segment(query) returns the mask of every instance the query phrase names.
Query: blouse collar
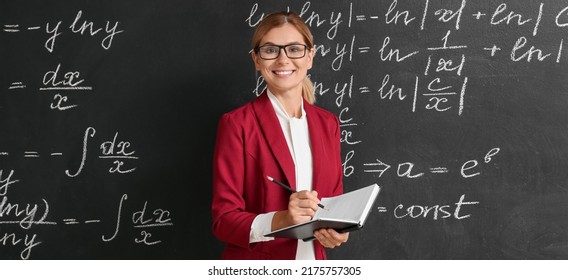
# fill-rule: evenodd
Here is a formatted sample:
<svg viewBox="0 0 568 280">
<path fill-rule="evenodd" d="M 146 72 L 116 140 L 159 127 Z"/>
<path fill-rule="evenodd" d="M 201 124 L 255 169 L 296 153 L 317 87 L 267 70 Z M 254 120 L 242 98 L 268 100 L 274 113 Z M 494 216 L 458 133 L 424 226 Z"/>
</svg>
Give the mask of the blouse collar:
<svg viewBox="0 0 568 280">
<path fill-rule="evenodd" d="M 290 117 L 286 111 L 285 111 L 284 107 L 280 102 L 277 97 L 270 92 L 271 91 L 267 89 L 267 94 L 272 104 L 277 115 L 284 118 L 289 120 L 294 118 L 295 117 Z M 296 118 L 294 119 L 298 119 L 302 120 L 305 119 L 306 113 L 304 109 L 304 105 L 302 101 L 301 104 L 301 114 L 302 114 L 300 118 Z"/>
</svg>

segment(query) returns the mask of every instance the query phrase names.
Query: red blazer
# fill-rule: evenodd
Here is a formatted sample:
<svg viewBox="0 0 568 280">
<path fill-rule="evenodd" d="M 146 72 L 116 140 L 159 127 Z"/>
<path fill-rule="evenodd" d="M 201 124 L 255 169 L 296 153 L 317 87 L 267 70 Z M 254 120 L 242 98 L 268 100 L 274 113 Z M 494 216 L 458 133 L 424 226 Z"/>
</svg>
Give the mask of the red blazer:
<svg viewBox="0 0 568 280">
<path fill-rule="evenodd" d="M 222 116 L 219 122 L 214 155 L 212 213 L 213 223 L 212 228 L 215 236 L 226 244 L 222 259 L 295 259 L 298 240 L 278 238 L 267 242 L 249 243 L 249 235 L 252 222 L 258 214 L 287 209 L 290 192 L 265 179 L 270 176 L 287 184 L 295 189 L 295 169 L 293 160 L 274 109 L 265 92 L 253 101 Z M 313 161 L 313 190 L 317 191 L 320 198 L 343 194 L 343 179 L 340 145 L 340 129 L 338 119 L 334 114 L 303 101 L 308 123 Z M 314 240 L 316 259 L 327 259 L 324 247 Z"/>
</svg>

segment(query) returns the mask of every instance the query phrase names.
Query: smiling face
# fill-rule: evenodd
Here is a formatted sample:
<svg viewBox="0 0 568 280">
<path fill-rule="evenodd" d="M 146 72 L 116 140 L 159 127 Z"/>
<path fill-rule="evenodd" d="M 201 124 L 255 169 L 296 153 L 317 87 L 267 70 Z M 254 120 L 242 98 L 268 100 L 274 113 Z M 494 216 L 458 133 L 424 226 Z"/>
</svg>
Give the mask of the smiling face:
<svg viewBox="0 0 568 280">
<path fill-rule="evenodd" d="M 284 94 L 302 95 L 302 83 L 312 65 L 314 51 L 312 47 L 306 51 L 306 55 L 303 58 L 293 59 L 288 58 L 284 50 L 280 48 L 280 55 L 275 60 L 266 60 L 261 58 L 258 53 L 252 51 L 252 57 L 257 71 L 261 73 L 270 91 L 275 95 Z M 285 46 L 283 45 L 297 44 L 306 45 L 302 35 L 292 24 L 286 23 L 284 25 L 270 29 L 261 40 L 259 46 L 272 45 Z"/>
</svg>

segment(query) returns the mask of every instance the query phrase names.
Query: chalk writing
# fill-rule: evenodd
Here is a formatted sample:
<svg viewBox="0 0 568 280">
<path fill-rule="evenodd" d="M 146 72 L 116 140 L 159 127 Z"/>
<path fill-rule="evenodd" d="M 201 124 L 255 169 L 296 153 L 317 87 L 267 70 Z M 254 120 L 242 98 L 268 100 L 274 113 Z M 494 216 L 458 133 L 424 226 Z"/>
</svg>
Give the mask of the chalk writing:
<svg viewBox="0 0 568 280">
<path fill-rule="evenodd" d="M 231 25 L 251 32 L 267 14 L 279 8 L 297 11 L 315 34 L 315 63 L 310 72 L 318 102 L 338 115 L 343 177 L 349 180 L 383 182 L 390 204 L 377 207 L 377 213 L 398 222 L 421 220 L 435 224 L 450 220 L 476 220 L 476 207 L 490 209 L 487 198 L 467 187 L 481 188 L 500 167 L 522 153 L 536 154 L 539 171 L 553 164 L 538 149 L 522 151 L 507 148 L 510 130 L 494 137 L 486 135 L 501 129 L 525 131 L 523 127 L 506 127 L 500 120 L 467 130 L 478 120 L 493 120 L 482 116 L 503 110 L 512 121 L 523 113 L 541 116 L 537 107 L 517 112 L 515 96 L 496 95 L 496 90 L 485 91 L 487 85 L 496 85 L 510 95 L 511 80 L 523 87 L 534 74 L 561 75 L 567 63 L 564 39 L 568 24 L 568 4 L 550 0 L 520 4 L 513 1 L 496 1 L 480 4 L 474 1 L 389 0 L 385 1 L 346 1 L 335 3 L 309 1 L 273 3 L 259 1 L 241 6 Z M 127 180 L 143 181 L 153 173 L 141 160 L 152 159 L 143 148 L 147 147 L 128 124 L 128 118 L 102 124 L 97 122 L 107 108 L 91 108 L 92 104 L 103 104 L 102 95 L 122 97 L 123 92 L 108 84 L 115 82 L 128 91 L 139 91 L 126 79 L 145 80 L 152 72 L 125 71 L 120 77 L 110 73 L 108 83 L 101 84 L 100 69 L 109 70 L 107 64 L 99 65 L 100 60 L 130 62 L 132 58 L 120 56 L 128 38 L 141 50 L 159 42 L 146 40 L 156 30 L 167 30 L 161 40 L 178 35 L 174 26 L 150 26 L 164 22 L 147 19 L 148 26 L 121 21 L 119 9 L 98 15 L 88 8 L 73 8 L 39 17 L 1 19 L 0 34 L 9 48 L 32 45 L 45 60 L 31 74 L 14 65 L 3 66 L 7 77 L 0 82 L 2 101 L 0 107 L 7 138 L 0 145 L 0 246 L 18 252 L 20 258 L 29 259 L 49 241 L 45 236 L 45 228 L 86 229 L 95 232 L 95 241 L 106 246 L 124 239 L 139 247 L 158 247 L 168 242 L 164 232 L 180 222 L 172 206 L 131 191 L 138 186 Z M 87 200 L 100 189 L 100 204 L 111 201 L 106 213 L 66 211 Z M 24 119 L 15 123 L 43 129 L 36 134 L 22 135 L 11 133 L 11 120 Z M 56 178 L 44 184 L 57 189 L 44 191 L 44 185 L 29 187 L 27 177 L 36 175 Z M 250 78 L 252 96 L 259 96 L 267 87 L 262 77 L 258 75 Z M 53 126 L 61 129 L 68 145 L 41 134 Z M 558 98 L 562 91 L 547 93 L 535 92 L 532 100 Z M 407 190 L 428 193 L 425 199 L 405 195 Z M 251 55 L 234 45 L 234 56 Z M 543 136 L 547 145 L 564 141 Z M 164 84 L 178 76 L 164 73 Z M 97 186 L 90 190 L 82 189 L 87 181 Z M 546 76 L 538 85 L 557 81 Z M 517 182 L 511 179 L 506 186 L 512 189 Z M 65 199 L 68 190 L 78 191 Z M 523 190 L 519 196 L 529 196 L 529 191 Z M 120 69 L 136 66 L 120 64 Z M 84 193 L 90 197 L 73 199 Z M 138 28 L 133 33 L 124 27 Z M 70 125 L 77 122 L 78 130 Z"/>
<path fill-rule="evenodd" d="M 455 207 L 453 211 L 451 210 L 452 206 L 451 204 L 429 206 L 413 205 L 405 208 L 404 204 L 398 204 L 393 211 L 394 217 L 398 219 L 409 218 L 430 218 L 434 220 L 452 218 L 459 220 L 464 219 L 470 218 L 472 214 L 465 214 L 461 213 L 463 206 L 468 205 L 475 205 L 481 203 L 478 201 L 465 201 L 465 195 L 461 195 L 459 201 L 455 203 Z"/>
<path fill-rule="evenodd" d="M 426 172 L 433 174 L 445 174 L 449 173 L 451 169 L 446 166 L 433 166 L 419 169 L 421 171 L 415 171 L 416 163 L 408 162 L 395 163 L 396 175 L 399 177 L 404 177 L 413 179 L 424 176 Z M 380 178 L 389 170 L 393 167 L 393 164 L 386 163 L 377 158 L 372 161 L 367 163 L 363 163 L 363 172 L 365 173 L 376 174 Z M 479 165 L 479 160 L 474 159 L 463 162 L 459 167 L 459 172 L 463 178 L 469 178 L 477 176 L 482 173 L 475 168 Z M 496 155 L 500 152 L 501 148 L 492 148 L 483 156 L 483 163 L 487 164 L 493 161 Z"/>
<path fill-rule="evenodd" d="M 11 179 L 14 174 L 14 170 L 10 170 L 8 175 L 5 175 L 4 170 L 0 170 L 0 196 L 5 196 L 7 193 L 9 189 L 10 185 L 11 185 L 16 183 L 20 181 L 16 179 Z"/>
<path fill-rule="evenodd" d="M 103 142 L 100 147 L 101 152 L 100 159 L 107 159 L 114 160 L 112 166 L 109 170 L 109 173 L 117 173 L 121 174 L 133 172 L 136 168 L 124 169 L 125 161 L 128 160 L 138 160 L 139 158 L 133 154 L 136 152 L 130 149 L 131 144 L 127 141 L 116 142 L 118 135 L 118 131 L 112 140 Z M 82 155 L 80 164 L 75 172 L 71 172 L 69 169 L 64 172 L 70 177 L 76 177 L 81 173 L 85 165 L 88 152 L 89 139 L 95 136 L 96 130 L 92 127 L 88 127 L 85 131 L 83 139 Z"/>
<path fill-rule="evenodd" d="M 0 172 L 0 246 L 18 248 L 22 259 L 29 259 L 36 247 L 44 243 L 42 236 L 43 231 L 37 233 L 37 227 L 96 227 L 113 222 L 97 217 L 82 217 L 55 211 L 58 217 L 53 216 L 48 198 L 38 194 L 38 198 L 25 201 L 21 199 L 22 192 L 26 193 L 21 184 L 26 180 L 17 168 L 5 168 L 4 162 L 16 162 L 21 167 L 32 170 L 51 160 L 61 163 L 67 158 L 80 160 L 76 161 L 71 160 L 61 171 L 68 183 L 79 179 L 92 162 L 91 158 L 108 164 L 108 174 L 132 174 L 137 168 L 132 164 L 139 159 L 133 142 L 123 137 L 126 133 L 115 130 L 109 135 L 104 135 L 92 127 L 87 127 L 82 134 L 76 136 L 81 139 L 82 144 L 78 150 L 48 150 L 33 142 L 27 142 L 24 148 L 20 146 L 0 152 L 0 159 L 3 163 Z M 1 83 L 2 88 L 7 90 L 15 96 L 32 99 L 27 93 L 41 94 L 40 99 L 51 94 L 49 104 L 44 108 L 59 112 L 73 111 L 80 106 L 79 98 L 74 98 L 81 93 L 94 92 L 96 87 L 91 81 L 93 69 L 86 68 L 79 63 L 73 64 L 68 61 L 81 61 L 84 56 L 81 47 L 88 47 L 93 42 L 108 54 L 123 32 L 122 25 L 118 20 L 101 20 L 94 18 L 91 12 L 84 10 L 72 10 L 66 13 L 58 13 L 62 18 L 51 18 L 46 21 L 30 20 L 3 23 L 3 36 L 12 38 L 14 42 L 33 42 L 32 38 L 38 37 L 41 43 L 38 47 L 47 50 L 47 55 L 57 62 L 40 66 L 42 73 L 38 73 L 39 80 L 28 80 L 24 77 L 15 78 L 7 84 Z M 151 229 L 160 226 L 173 226 L 171 211 L 161 208 L 147 210 L 151 201 L 145 200 L 142 210 L 132 213 L 132 228 L 145 228 L 140 233 L 142 237 L 134 236 L 132 240 L 134 244 L 153 245 L 161 243 L 159 233 Z M 101 235 L 103 243 L 112 241 L 118 233 L 120 214 L 127 210 L 123 207 L 128 196 L 124 194 L 118 206 L 118 219 L 115 225 L 117 232 L 112 236 Z M 60 147 L 63 145 L 49 145 L 50 139 L 45 138 L 41 141 L 52 147 Z M 57 203 L 68 203 L 75 206 L 78 201 L 57 201 Z M 61 128 L 67 128 L 67 124 L 60 122 Z M 2 145 L 2 150 L 11 148 Z M 65 183 L 58 181 L 57 185 Z M 83 187 L 79 183 L 77 188 Z M 38 115 L 44 116 L 43 112 Z"/>
<path fill-rule="evenodd" d="M 41 211 L 41 207 L 37 203 L 33 204 L 28 203 L 24 206 L 23 204 L 9 202 L 8 196 L 3 196 L 0 202 L 0 218 L 9 219 L 0 221 L 0 224 L 17 224 L 23 229 L 29 229 L 35 224 L 43 224 L 46 218 L 49 213 L 49 206 L 48 202 L 44 199 L 42 200 L 43 204 L 43 213 L 39 213 L 38 211 Z"/>
<path fill-rule="evenodd" d="M 29 235 L 27 234 L 23 235 L 23 237 L 15 233 L 6 233 L 2 234 L 0 231 L 0 245 L 5 246 L 12 246 L 23 245 L 24 247 L 20 254 L 21 259 L 25 260 L 29 259 L 33 248 L 41 244 L 42 242 L 36 240 L 38 234 Z"/>
<path fill-rule="evenodd" d="M 124 32 L 124 30 L 119 29 L 119 21 L 112 21 L 108 20 L 103 23 L 89 20 L 88 15 L 81 10 L 77 11 L 67 28 L 65 21 L 61 20 L 54 22 L 45 22 L 45 29 L 42 24 L 36 25 L 23 25 L 14 23 L 10 24 L 4 24 L 3 31 L 14 36 L 22 33 L 20 32 L 33 32 L 28 35 L 33 36 L 44 29 L 49 38 L 44 42 L 44 47 L 49 53 L 53 53 L 60 38 L 68 33 L 100 39 L 100 45 L 105 51 L 110 49 L 117 35 Z M 61 112 L 76 108 L 79 106 L 75 101 L 69 97 L 69 93 L 88 92 L 93 90 L 93 85 L 84 85 L 85 80 L 82 76 L 80 71 L 75 70 L 67 71 L 62 71 L 62 64 L 60 64 L 45 73 L 39 90 L 45 92 L 54 92 L 52 101 L 47 108 Z M 28 87 L 27 82 L 19 81 L 12 81 L 8 87 L 9 90 L 24 90 Z"/>
<path fill-rule="evenodd" d="M 83 11 L 79 10 L 70 26 L 68 27 L 71 32 L 76 34 L 85 35 L 93 37 L 100 32 L 104 36 L 101 40 L 100 44 L 103 49 L 107 50 L 111 48 L 115 36 L 125 31 L 118 29 L 119 21 L 110 22 L 112 21 L 106 21 L 105 27 L 97 27 L 94 21 L 83 20 Z M 62 26 L 63 21 L 60 20 L 55 23 L 46 22 L 45 27 L 45 31 L 49 36 L 44 45 L 45 49 L 52 53 L 55 47 L 57 38 L 64 33 L 64 26 Z M 42 26 L 38 25 L 24 27 L 19 24 L 5 24 L 3 31 L 6 32 L 15 34 L 21 31 L 34 31 L 41 30 Z"/>
<path fill-rule="evenodd" d="M 17 203 L 9 201 L 8 190 L 8 186 L 19 182 L 21 180 L 11 179 L 15 173 L 12 169 L 8 176 L 1 180 L 3 187 L 0 196 L 0 225 L 2 225 L 0 235 L 0 245 L 15 247 L 23 245 L 23 248 L 20 254 L 20 258 L 25 259 L 29 259 L 32 253 L 32 249 L 42 243 L 40 235 L 36 233 L 28 233 L 35 226 L 62 226 L 95 225 L 103 223 L 102 219 L 92 219 L 64 218 L 59 222 L 48 219 L 50 212 L 50 207 L 47 199 L 41 199 L 41 203 Z M 171 210 L 160 208 L 148 209 L 148 205 L 149 201 L 145 201 L 141 209 L 133 212 L 131 215 L 131 225 L 133 229 L 140 229 L 141 238 L 137 237 L 132 239 L 135 244 L 140 244 L 149 246 L 158 244 L 163 241 L 153 236 L 152 229 L 157 227 L 161 228 L 174 226 Z M 101 237 L 102 241 L 107 242 L 113 241 L 119 233 L 121 226 L 121 220 L 124 210 L 124 202 L 128 199 L 128 195 L 124 194 L 119 201 L 115 224 L 115 230 L 113 234 L 109 236 L 104 234 Z M 10 226 L 16 225 L 27 233 L 21 234 L 18 231 L 10 232 Z M 0 171 L 0 175 L 4 173 Z"/>
<path fill-rule="evenodd" d="M 358 2 L 347 2 L 328 12 L 320 11 L 309 1 L 286 10 L 298 10 L 308 25 L 317 33 L 327 35 L 316 40 L 315 53 L 318 63 L 331 72 L 344 73 L 330 83 L 319 75 L 312 78 L 316 96 L 326 96 L 335 102 L 341 129 L 340 140 L 344 149 L 343 158 L 343 174 L 346 178 L 358 174 L 368 174 L 379 180 L 389 173 L 397 178 L 415 181 L 434 176 L 456 176 L 463 179 L 471 179 L 482 176 L 485 169 L 480 166 L 493 163 L 502 148 L 492 148 L 480 158 L 424 164 L 419 161 L 405 160 L 395 161 L 376 157 L 359 164 L 361 157 L 370 155 L 368 148 L 361 148 L 367 140 L 358 136 L 373 115 L 360 115 L 361 106 L 353 105 L 352 101 L 365 98 L 365 105 L 392 106 L 402 103 L 410 114 L 429 112 L 441 119 L 476 114 L 471 108 L 477 108 L 475 92 L 468 92 L 469 86 L 478 82 L 469 67 L 475 57 L 504 58 L 513 63 L 564 63 L 564 38 L 553 39 L 553 43 L 540 46 L 541 42 L 532 38 L 538 35 L 544 24 L 550 24 L 551 20 L 546 18 L 548 3 L 536 3 L 533 14 L 516 11 L 507 3 L 496 3 L 483 9 L 471 8 L 466 0 L 443 3 L 425 0 L 416 8 L 411 8 L 406 1 L 392 0 L 376 9 L 361 9 Z M 464 193 L 455 204 L 447 203 L 430 206 L 401 204 L 391 209 L 395 218 L 466 219 L 472 214 L 464 214 L 465 206 L 474 206 L 483 202 L 466 199 Z M 517 28 L 521 30 L 515 41 L 473 41 L 464 36 L 471 23 L 483 24 L 484 28 Z M 259 2 L 253 4 L 245 20 L 250 28 L 254 28 L 263 17 L 274 9 Z M 430 33 L 414 44 L 403 44 L 398 33 L 407 30 Z M 558 27 L 568 27 L 568 7 L 554 13 L 553 23 Z M 401 65 L 402 69 L 414 69 L 403 74 L 381 70 L 385 64 Z M 258 95 L 267 87 L 259 76 L 253 92 Z M 360 73 L 356 70 L 359 63 L 365 63 L 364 69 L 377 69 L 376 73 Z M 369 34 L 377 27 L 396 31 L 392 34 L 383 31 L 380 35 Z M 379 214 L 389 210 L 381 205 Z M 431 30 L 443 30 L 437 34 Z M 372 141 L 380 144 L 380 138 Z M 367 152 L 359 153 L 360 148 Z"/>
<path fill-rule="evenodd" d="M 131 217 L 133 228 L 144 228 L 140 232 L 141 238 L 135 238 L 134 240 L 136 244 L 153 245 L 159 244 L 162 240 L 152 239 L 152 235 L 149 231 L 150 228 L 159 227 L 168 227 L 173 226 L 171 211 L 157 208 L 149 214 L 147 212 L 147 207 L 148 201 L 146 201 L 142 209 L 133 213 Z M 123 213 L 123 204 L 128 199 L 128 195 L 124 193 L 119 202 L 116 218 L 115 229 L 111 237 L 106 237 L 106 235 L 101 235 L 102 241 L 109 242 L 115 239 L 119 233 L 121 226 L 121 221 Z"/>
</svg>

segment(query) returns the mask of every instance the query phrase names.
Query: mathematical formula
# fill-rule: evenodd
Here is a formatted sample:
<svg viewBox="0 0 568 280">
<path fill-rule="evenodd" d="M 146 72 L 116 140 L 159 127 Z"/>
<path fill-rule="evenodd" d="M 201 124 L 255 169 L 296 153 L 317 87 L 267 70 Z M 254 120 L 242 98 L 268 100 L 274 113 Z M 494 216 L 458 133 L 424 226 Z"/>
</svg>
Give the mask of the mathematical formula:
<svg viewBox="0 0 568 280">
<path fill-rule="evenodd" d="M 100 237 L 102 242 L 112 242 L 119 234 L 122 228 L 130 226 L 140 235 L 131 239 L 136 244 L 151 246 L 162 242 L 158 235 L 154 234 L 157 228 L 165 228 L 174 226 L 172 212 L 167 209 L 152 206 L 147 199 L 141 206 L 139 202 L 133 202 L 138 209 L 130 213 L 125 213 L 124 206 L 128 199 L 128 194 L 123 194 L 116 204 L 116 220 L 105 221 L 98 218 L 67 217 L 55 220 L 50 215 L 50 204 L 45 198 L 38 202 L 19 203 L 10 201 L 8 190 L 14 187 L 22 179 L 16 179 L 15 170 L 0 170 L 0 226 L 0 246 L 11 246 L 21 248 L 20 258 L 29 260 L 33 249 L 42 243 L 41 238 L 38 234 L 33 232 L 34 227 L 41 226 L 65 226 L 82 225 L 93 226 L 103 223 L 109 223 L 114 224 L 114 232 L 102 233 Z"/>
<path fill-rule="evenodd" d="M 513 1 L 494 1 L 481 6 L 472 0 L 439 1 L 413 0 L 366 1 L 347 1 L 335 4 L 331 11 L 327 2 L 303 1 L 274 4 L 265 2 L 250 3 L 231 25 L 251 32 L 266 15 L 281 6 L 299 13 L 315 34 L 315 63 L 309 74 L 314 84 L 316 97 L 338 115 L 344 178 L 378 182 L 393 181 L 414 192 L 434 178 L 457 180 L 467 186 L 486 178 L 491 170 L 506 161 L 503 142 L 489 141 L 481 149 L 467 146 L 468 140 L 460 148 L 467 156 L 461 159 L 439 158 L 426 162 L 417 157 L 387 154 L 376 151 L 371 145 L 382 145 L 382 139 L 368 137 L 371 125 L 383 121 L 381 112 L 397 112 L 393 118 L 408 116 L 454 121 L 439 124 L 462 124 L 479 114 L 484 103 L 478 90 L 485 80 L 523 71 L 523 77 L 529 77 L 543 65 L 562 67 L 567 63 L 565 36 L 568 26 L 568 4 L 548 1 L 519 4 Z M 143 160 L 151 160 L 142 139 L 133 139 L 128 128 L 86 123 L 70 135 L 80 145 L 66 146 L 48 138 L 23 147 L 11 141 L 0 144 L 0 249 L 8 248 L 22 259 L 32 259 L 50 240 L 47 231 L 75 229 L 85 229 L 93 233 L 95 244 L 114 244 L 124 240 L 143 248 L 164 246 L 179 219 L 172 207 L 154 197 L 137 197 L 135 191 L 121 189 L 109 196 L 105 194 L 104 213 L 79 214 L 71 212 L 58 213 L 68 201 L 52 199 L 39 187 L 34 198 L 22 199 L 23 184 L 37 179 L 22 175 L 46 162 L 53 173 L 81 187 L 81 180 L 89 176 L 108 176 L 115 183 L 129 187 L 124 179 L 140 179 Z M 9 69 L 12 65 L 5 65 L 10 78 L 0 80 L 1 113 L 12 114 L 20 109 L 11 107 L 41 98 L 40 110 L 62 116 L 62 120 L 74 121 L 76 113 L 91 113 L 87 101 L 99 99 L 102 86 L 99 72 L 70 50 L 78 47 L 97 50 L 102 59 L 115 60 L 125 41 L 134 39 L 134 31 L 149 35 L 153 30 L 126 30 L 134 26 L 133 22 L 122 22 L 112 16 L 95 16 L 89 9 L 74 9 L 47 20 L 0 20 L 0 35 L 16 45 L 36 41 L 35 54 L 42 57 L 38 68 L 22 73 Z M 375 213 L 398 221 L 423 220 L 434 223 L 450 220 L 469 222 L 476 218 L 476 210 L 488 208 L 487 202 L 475 192 L 461 187 L 444 198 L 432 197 L 427 202 L 410 197 L 403 201 L 379 201 Z M 258 74 L 249 89 L 256 96 L 267 88 L 262 77 Z M 481 69 L 480 64 L 503 65 L 512 69 Z M 176 36 L 175 27 L 156 25 Z M 405 146 L 410 154 L 421 147 Z M 395 193 L 394 186 L 385 184 L 385 190 Z M 116 82 L 127 81 L 116 75 Z M 136 46 L 148 43 L 139 39 Z M 97 114 L 104 112 L 105 108 L 97 108 Z M 249 55 L 243 52 L 230 55 Z"/>
<path fill-rule="evenodd" d="M 123 174 L 130 173 L 136 170 L 136 167 L 132 164 L 139 159 L 130 141 L 121 140 L 119 136 L 119 132 L 116 132 L 112 138 L 99 144 L 99 153 L 97 158 L 105 162 L 109 162 L 110 167 L 107 172 L 113 174 Z M 67 176 L 72 177 L 78 177 L 86 166 L 86 161 L 89 154 L 90 140 L 96 135 L 96 129 L 92 127 L 88 127 L 83 134 L 83 144 L 81 150 L 75 152 L 81 155 L 81 160 L 75 169 L 68 169 L 64 171 Z M 55 151 L 47 152 L 43 154 L 35 150 L 29 150 L 17 153 L 4 150 L 0 152 L 0 158 L 17 157 L 23 157 L 31 160 L 39 158 L 43 156 L 48 156 L 54 158 L 60 158 L 66 156 L 64 153 Z M 1 150 L 5 147 L 0 147 Z"/>
<path fill-rule="evenodd" d="M 543 3 L 536 3 L 532 14 L 520 13 L 509 3 L 498 3 L 479 9 L 471 7 L 466 0 L 453 1 L 442 3 L 427 0 L 415 2 L 391 0 L 375 10 L 366 6 L 362 9 L 357 2 L 347 2 L 341 7 L 330 12 L 321 12 L 310 0 L 293 8 L 306 22 L 315 34 L 315 61 L 330 73 L 342 73 L 332 80 L 318 80 L 320 76 L 312 75 L 316 95 L 329 97 L 337 108 L 341 131 L 340 140 L 344 151 L 343 174 L 345 178 L 355 175 L 365 178 L 370 176 L 379 182 L 387 172 L 400 179 L 419 180 L 427 175 L 434 176 L 456 176 L 467 179 L 483 176 L 480 165 L 492 163 L 499 155 L 501 148 L 489 148 L 482 158 L 466 160 L 457 166 L 445 164 L 425 166 L 413 161 L 387 162 L 378 155 L 374 158 L 364 159 L 370 156 L 369 147 L 359 150 L 369 140 L 361 138 L 358 132 L 365 130 L 364 124 L 374 117 L 354 113 L 363 108 L 355 104 L 362 102 L 367 106 L 379 105 L 384 106 L 403 105 L 410 114 L 428 112 L 438 114 L 440 118 L 453 118 L 476 113 L 467 109 L 474 108 L 476 104 L 468 104 L 475 93 L 470 91 L 468 86 L 478 78 L 470 70 L 472 61 L 481 57 L 489 59 L 503 59 L 512 63 L 566 63 L 563 37 L 553 39 L 551 43 L 539 46 L 539 40 L 534 40 L 541 32 L 541 27 L 546 24 L 561 30 L 568 27 L 568 4 L 559 10 Z M 395 219 L 421 218 L 434 220 L 451 218 L 460 220 L 470 218 L 472 214 L 465 214 L 480 202 L 463 194 L 456 198 L 455 202 L 429 205 L 409 205 L 399 204 L 389 208 L 382 206 L 377 209 L 379 213 L 390 212 Z M 468 23 L 489 30 L 496 28 L 521 29 L 515 41 L 472 40 L 461 33 L 467 33 Z M 255 28 L 263 17 L 272 10 L 258 2 L 250 6 L 249 14 L 244 15 L 244 24 L 250 28 Z M 429 34 L 409 44 L 401 41 L 400 32 L 412 34 Z M 259 95 L 267 87 L 259 76 L 252 93 Z M 383 71 L 384 65 L 399 65 L 404 73 Z M 359 72 L 358 64 L 365 64 L 366 73 Z M 373 139 L 372 143 L 380 143 L 381 139 Z M 430 30 L 443 30 L 437 34 Z M 371 69 L 378 69 L 375 75 Z M 357 103 L 349 102 L 359 98 Z"/>
<path fill-rule="evenodd" d="M 88 20 L 81 9 L 79 10 L 70 25 L 66 26 L 63 20 L 55 22 L 48 22 L 43 25 L 24 26 L 17 23 L 3 24 L 3 31 L 10 36 L 20 38 L 23 36 L 36 36 L 43 31 L 50 37 L 45 42 L 44 47 L 50 54 L 54 52 L 58 38 L 67 35 L 67 31 L 72 35 L 92 37 L 91 38 L 100 38 L 100 45 L 105 51 L 111 48 L 116 36 L 125 31 L 119 29 L 119 21 L 107 21 L 103 23 Z M 82 93 L 88 93 L 93 91 L 94 87 L 86 82 L 79 70 L 75 69 L 66 69 L 60 62 L 50 70 L 45 72 L 41 85 L 36 89 L 31 90 L 37 93 L 53 93 L 52 102 L 48 105 L 51 110 L 65 111 L 79 106 L 75 100 L 77 98 L 71 98 L 70 94 L 79 95 Z M 20 80 L 12 81 L 5 85 L 0 85 L 8 89 L 11 93 L 16 94 L 23 92 L 30 92 L 29 84 L 35 82 L 22 79 Z"/>
<path fill-rule="evenodd" d="M 31 258 L 35 249 L 42 246 L 44 239 L 37 230 L 38 227 L 76 227 L 80 225 L 97 230 L 102 225 L 110 225 L 114 230 L 110 232 L 103 232 L 99 234 L 101 242 L 113 242 L 125 227 L 131 227 L 137 235 L 131 237 L 132 243 L 150 246 L 163 242 L 157 228 L 166 228 L 174 226 L 172 214 L 168 209 L 154 206 L 151 201 L 128 201 L 129 195 L 125 193 L 116 199 L 115 220 L 92 217 L 79 217 L 67 214 L 63 217 L 54 217 L 51 211 L 53 204 L 43 197 L 38 201 L 21 202 L 11 198 L 10 192 L 27 179 L 18 177 L 18 169 L 5 168 L 3 164 L 0 173 L 0 246 L 18 248 L 21 260 Z M 60 171 L 71 180 L 78 177 L 89 167 L 88 158 L 93 157 L 107 165 L 108 173 L 118 175 L 132 174 L 137 169 L 136 162 L 140 159 L 132 141 L 124 139 L 118 131 L 110 135 L 99 135 L 94 127 L 87 127 L 83 133 L 75 135 L 83 140 L 79 150 L 41 150 L 36 147 L 28 147 L 24 150 L 16 150 L 8 146 L 0 147 L 0 158 L 3 162 L 16 161 L 30 165 L 18 167 L 25 168 L 42 159 L 52 159 L 54 163 L 66 158 L 81 158 L 76 166 Z M 46 21 L 35 24 L 15 22 L 2 22 L 2 34 L 15 42 L 24 40 L 29 37 L 41 38 L 43 42 L 44 56 L 56 56 L 62 61 L 57 51 L 70 38 L 87 38 L 108 53 L 121 33 L 125 32 L 118 20 L 93 20 L 88 12 L 78 10 L 67 20 Z M 95 92 L 96 86 L 84 73 L 91 69 L 83 69 L 60 62 L 44 64 L 40 80 L 35 80 L 24 77 L 11 81 L 2 81 L 1 87 L 7 90 L 6 96 L 26 96 L 31 100 L 37 95 L 51 95 L 51 102 L 44 105 L 46 109 L 62 112 L 80 108 L 80 99 Z M 95 135 L 103 137 L 100 142 L 95 142 Z M 130 212 L 125 211 L 125 204 L 130 204 L 128 209 L 135 209 Z"/>
<path fill-rule="evenodd" d="M 43 29 L 49 37 L 45 42 L 44 46 L 47 51 L 51 53 L 54 51 L 57 39 L 65 33 L 64 29 L 68 29 L 71 33 L 76 35 L 102 38 L 100 41 L 100 45 L 103 49 L 107 50 L 111 48 L 115 36 L 125 31 L 118 29 L 119 21 L 107 21 L 103 24 L 84 19 L 83 11 L 79 10 L 69 26 L 65 26 L 62 20 L 55 22 L 57 23 L 49 22 L 45 23 L 45 26 L 41 25 L 24 26 L 17 23 L 11 23 L 3 24 L 3 32 L 15 35 L 16 36 L 26 32 L 41 32 Z"/>
<path fill-rule="evenodd" d="M 374 95 L 379 102 L 400 102 L 407 103 L 410 112 L 416 112 L 420 109 L 441 113 L 454 111 L 459 117 L 466 112 L 468 96 L 467 86 L 472 78 L 468 73 L 469 56 L 485 56 L 491 58 L 501 54 L 514 63 L 565 63 L 563 56 L 565 52 L 564 38 L 560 37 L 545 46 L 538 47 L 538 41 L 534 40 L 543 24 L 552 24 L 553 28 L 564 29 L 568 27 L 568 5 L 558 10 L 542 3 L 535 5 L 533 14 L 522 14 L 506 3 L 495 4 L 482 10 L 470 9 L 466 0 L 449 2 L 444 5 L 427 0 L 421 1 L 418 7 L 414 1 L 411 9 L 406 8 L 407 1 L 392 0 L 384 10 L 371 11 L 359 8 L 355 2 L 346 3 L 344 8 L 327 13 L 317 11 L 309 0 L 295 9 L 299 14 L 314 31 L 326 35 L 316 41 L 316 58 L 321 64 L 329 61 L 328 70 L 335 72 L 341 72 L 348 68 L 346 64 L 358 61 L 375 62 L 378 70 L 385 63 L 407 64 L 423 63 L 422 71 L 416 72 L 412 80 L 401 79 L 397 73 L 386 73 L 373 82 L 365 81 L 352 74 L 350 80 L 326 86 L 322 81 L 314 80 L 317 95 L 334 94 L 338 95 L 336 105 L 341 108 L 345 96 L 352 98 L 354 94 Z M 489 40 L 463 41 L 461 34 L 466 17 L 471 19 L 466 22 L 489 29 L 498 27 L 519 28 L 528 34 L 520 36 L 513 42 L 479 45 Z M 445 29 L 444 33 L 429 38 L 424 48 L 417 45 L 403 45 L 393 35 L 379 36 L 368 34 L 376 28 L 385 28 L 389 26 L 397 32 L 413 29 L 423 33 L 434 27 Z M 267 12 L 262 11 L 264 7 L 261 3 L 254 3 L 244 21 L 250 28 L 254 28 L 271 9 L 267 7 Z M 261 93 L 265 86 L 260 76 L 253 91 L 257 95 Z M 368 41 L 358 38 L 373 38 L 377 45 L 369 45 Z M 339 37 L 339 33 L 353 34 Z M 363 10 L 367 13 L 357 13 Z"/>
</svg>

